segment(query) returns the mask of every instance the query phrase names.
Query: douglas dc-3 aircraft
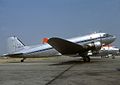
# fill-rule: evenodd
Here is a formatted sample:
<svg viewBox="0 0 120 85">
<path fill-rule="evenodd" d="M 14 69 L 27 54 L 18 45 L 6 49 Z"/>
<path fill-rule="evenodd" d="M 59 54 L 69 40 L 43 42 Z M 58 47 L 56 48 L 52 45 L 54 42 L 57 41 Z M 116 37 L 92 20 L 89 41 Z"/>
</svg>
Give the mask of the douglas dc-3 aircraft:
<svg viewBox="0 0 120 85">
<path fill-rule="evenodd" d="M 48 43 L 42 44 L 31 46 L 26 46 L 16 37 L 9 37 L 8 40 L 8 52 L 9 50 L 8 54 L 5 54 L 5 56 L 7 56 L 15 58 L 24 58 L 20 61 L 23 62 L 24 62 L 25 59 L 28 58 L 51 56 L 62 55 L 76 56 L 77 57 L 78 55 L 83 58 L 84 62 L 90 62 L 90 58 L 88 54 L 89 51 L 93 52 L 91 53 L 98 52 L 101 48 L 102 46 L 107 45 L 113 42 L 116 38 L 115 36 L 105 33 L 92 33 L 94 34 L 84 35 L 86 36 L 77 37 L 69 39 L 65 39 L 54 37 L 47 39 L 49 40 L 44 40 Z"/>
</svg>

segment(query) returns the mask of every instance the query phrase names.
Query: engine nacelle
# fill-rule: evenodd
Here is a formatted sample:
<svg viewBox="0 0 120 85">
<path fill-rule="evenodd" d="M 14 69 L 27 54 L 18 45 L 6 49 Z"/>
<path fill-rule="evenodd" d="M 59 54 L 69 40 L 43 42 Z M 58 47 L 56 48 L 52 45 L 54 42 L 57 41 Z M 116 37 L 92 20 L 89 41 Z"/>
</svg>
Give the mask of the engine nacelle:
<svg viewBox="0 0 120 85">
<path fill-rule="evenodd" d="M 86 45 L 88 45 L 88 49 L 93 50 L 100 50 L 102 45 L 101 42 L 97 41 L 99 42 L 93 42 Z"/>
</svg>

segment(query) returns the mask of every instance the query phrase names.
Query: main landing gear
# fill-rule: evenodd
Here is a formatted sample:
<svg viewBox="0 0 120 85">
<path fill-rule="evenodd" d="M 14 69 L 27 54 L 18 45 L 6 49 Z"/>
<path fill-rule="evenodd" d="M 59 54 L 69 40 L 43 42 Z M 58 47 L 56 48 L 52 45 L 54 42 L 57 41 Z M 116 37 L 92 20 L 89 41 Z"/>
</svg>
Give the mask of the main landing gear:
<svg viewBox="0 0 120 85">
<path fill-rule="evenodd" d="M 27 58 L 24 58 L 20 61 L 23 62 L 25 62 L 23 61 Z"/>
<path fill-rule="evenodd" d="M 90 57 L 88 56 L 84 56 L 83 59 L 84 62 L 90 62 Z"/>
</svg>

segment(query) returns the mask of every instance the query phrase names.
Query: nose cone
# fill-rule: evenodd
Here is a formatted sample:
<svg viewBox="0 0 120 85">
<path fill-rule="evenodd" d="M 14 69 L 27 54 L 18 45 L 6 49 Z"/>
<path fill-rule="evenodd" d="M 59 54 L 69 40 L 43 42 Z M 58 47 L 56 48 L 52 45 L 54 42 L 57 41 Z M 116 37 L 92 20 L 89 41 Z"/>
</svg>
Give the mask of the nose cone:
<svg viewBox="0 0 120 85">
<path fill-rule="evenodd" d="M 114 36 L 111 38 L 111 42 L 114 42 L 116 40 L 116 36 Z"/>
<path fill-rule="evenodd" d="M 107 45 L 110 44 L 116 40 L 116 36 L 111 36 L 113 37 L 109 37 L 102 40 L 103 41 L 103 45 Z"/>
</svg>

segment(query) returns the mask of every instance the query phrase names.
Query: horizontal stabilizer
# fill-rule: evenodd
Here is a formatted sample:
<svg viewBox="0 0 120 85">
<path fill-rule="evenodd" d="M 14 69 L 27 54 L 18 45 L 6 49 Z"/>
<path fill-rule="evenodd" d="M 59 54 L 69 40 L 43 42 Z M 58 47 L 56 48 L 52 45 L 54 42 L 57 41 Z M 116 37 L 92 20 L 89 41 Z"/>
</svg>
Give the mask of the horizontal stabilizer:
<svg viewBox="0 0 120 85">
<path fill-rule="evenodd" d="M 64 55 L 74 54 L 78 53 L 82 53 L 84 50 L 83 46 L 80 45 L 75 43 L 71 42 L 70 41 L 59 38 L 51 38 L 48 40 L 48 44 L 49 44 L 59 52 Z"/>
<path fill-rule="evenodd" d="M 4 54 L 4 56 L 15 57 L 22 55 L 24 54 L 22 53 L 17 53 L 15 54 Z"/>
</svg>

